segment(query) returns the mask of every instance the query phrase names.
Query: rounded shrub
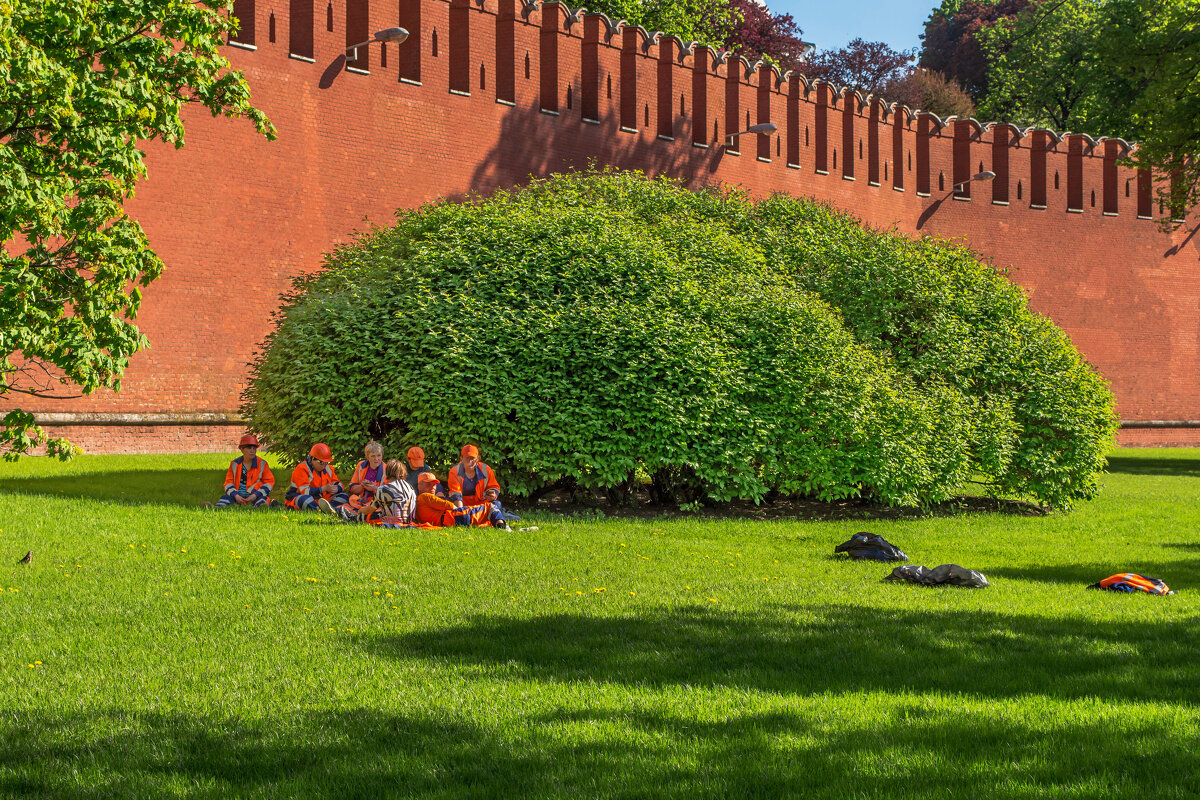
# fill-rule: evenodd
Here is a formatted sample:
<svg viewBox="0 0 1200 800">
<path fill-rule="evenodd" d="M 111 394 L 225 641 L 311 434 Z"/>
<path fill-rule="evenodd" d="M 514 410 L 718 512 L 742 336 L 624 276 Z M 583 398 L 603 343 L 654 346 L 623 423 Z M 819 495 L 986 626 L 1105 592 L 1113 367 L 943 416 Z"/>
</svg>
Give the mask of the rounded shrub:
<svg viewBox="0 0 1200 800">
<path fill-rule="evenodd" d="M 605 489 L 620 498 L 647 475 L 658 498 L 679 502 L 759 499 L 771 491 L 830 499 L 865 496 L 890 504 L 916 505 L 943 500 L 979 474 L 998 492 L 1062 506 L 1093 493 L 1113 427 L 1111 396 L 1059 330 L 1027 310 L 1021 291 L 961 248 L 873 232 L 817 203 L 781 197 L 757 203 L 729 190 L 690 191 L 673 182 L 610 171 L 557 175 L 489 198 L 398 212 L 396 225 L 373 230 L 328 256 L 324 271 L 296 280 L 255 363 L 243 410 L 274 449 L 298 459 L 318 439 L 349 461 L 372 436 L 394 452 L 419 443 L 432 463 L 451 464 L 464 441 L 477 442 L 509 492 L 526 496 L 563 483 Z"/>
<path fill-rule="evenodd" d="M 915 239 L 879 233 L 826 206 L 780 195 L 758 204 L 737 229 L 757 243 L 765 256 L 804 288 L 819 295 L 837 309 L 858 342 L 887 357 L 919 386 L 948 384 L 965 402 L 970 414 L 968 446 L 975 469 L 995 493 L 1029 498 L 1059 508 L 1095 494 L 1116 426 L 1113 399 L 1107 385 L 1083 359 L 1062 330 L 1028 309 L 1026 294 L 1005 275 L 961 246 L 930 237 Z"/>
</svg>

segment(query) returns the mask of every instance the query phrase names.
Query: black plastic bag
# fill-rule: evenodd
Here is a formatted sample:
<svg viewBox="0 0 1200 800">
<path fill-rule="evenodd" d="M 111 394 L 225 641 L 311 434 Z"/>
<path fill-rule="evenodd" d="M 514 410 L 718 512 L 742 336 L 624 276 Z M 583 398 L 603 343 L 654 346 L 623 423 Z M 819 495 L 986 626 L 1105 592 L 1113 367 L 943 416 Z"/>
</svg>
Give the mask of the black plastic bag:
<svg viewBox="0 0 1200 800">
<path fill-rule="evenodd" d="M 982 573 L 953 564 L 944 564 L 931 569 L 924 566 L 908 565 L 897 567 L 883 580 L 888 581 L 897 581 L 901 580 L 928 586 L 951 585 L 969 588 L 985 588 L 991 584 Z"/>
<path fill-rule="evenodd" d="M 856 560 L 866 559 L 885 562 L 894 561 L 909 561 L 908 556 L 897 547 L 878 535 L 865 532 L 860 532 L 853 535 L 851 539 L 835 548 L 835 554 L 844 553 Z"/>
</svg>

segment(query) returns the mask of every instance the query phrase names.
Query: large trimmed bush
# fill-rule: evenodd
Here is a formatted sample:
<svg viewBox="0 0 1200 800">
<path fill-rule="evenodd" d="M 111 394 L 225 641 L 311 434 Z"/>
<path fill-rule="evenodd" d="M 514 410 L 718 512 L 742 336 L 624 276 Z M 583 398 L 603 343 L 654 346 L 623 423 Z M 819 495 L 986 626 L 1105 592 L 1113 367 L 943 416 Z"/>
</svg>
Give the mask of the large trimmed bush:
<svg viewBox="0 0 1200 800">
<path fill-rule="evenodd" d="M 433 464 L 450 465 L 464 441 L 476 441 L 510 493 L 531 494 L 559 483 L 606 489 L 619 497 L 647 476 L 659 497 L 680 501 L 762 497 L 772 491 L 831 499 L 866 496 L 891 504 L 913 505 L 943 500 L 976 478 L 998 492 L 1062 507 L 1094 493 L 1114 426 L 1111 395 L 1058 329 L 1028 310 L 1020 290 L 962 248 L 867 230 L 852 219 L 811 201 L 779 197 L 755 204 L 734 191 L 688 191 L 674 182 L 615 172 L 558 175 L 492 198 L 399 212 L 396 226 L 372 231 L 328 257 L 325 271 L 297 280 L 254 367 L 244 409 L 254 428 L 278 451 L 299 459 L 315 439 L 326 441 L 347 463 L 372 436 L 393 453 L 419 443 Z"/>
</svg>

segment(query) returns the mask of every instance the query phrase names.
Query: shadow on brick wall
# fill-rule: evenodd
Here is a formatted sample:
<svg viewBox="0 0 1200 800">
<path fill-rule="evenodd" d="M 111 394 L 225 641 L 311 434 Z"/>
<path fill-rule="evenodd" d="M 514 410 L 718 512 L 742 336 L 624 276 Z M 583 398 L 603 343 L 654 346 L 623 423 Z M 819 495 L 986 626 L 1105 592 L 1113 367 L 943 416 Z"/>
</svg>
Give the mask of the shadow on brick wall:
<svg viewBox="0 0 1200 800">
<path fill-rule="evenodd" d="M 487 194 L 497 187 L 505 188 L 528 181 L 530 176 L 539 177 L 559 172 L 585 169 L 589 164 L 639 170 L 650 175 L 667 175 L 678 178 L 695 187 L 707 185 L 725 158 L 752 158 L 753 136 L 742 136 L 743 155 L 729 157 L 719 143 L 709 142 L 706 148 L 692 146 L 688 140 L 691 134 L 685 116 L 677 116 L 674 125 L 676 141 L 664 141 L 645 131 L 634 133 L 620 130 L 617 119 L 611 113 L 595 124 L 582 122 L 579 108 L 563 109 L 559 117 L 542 113 L 535 103 L 528 106 L 509 109 L 503 121 L 497 142 L 479 161 L 471 180 L 472 191 Z"/>
</svg>

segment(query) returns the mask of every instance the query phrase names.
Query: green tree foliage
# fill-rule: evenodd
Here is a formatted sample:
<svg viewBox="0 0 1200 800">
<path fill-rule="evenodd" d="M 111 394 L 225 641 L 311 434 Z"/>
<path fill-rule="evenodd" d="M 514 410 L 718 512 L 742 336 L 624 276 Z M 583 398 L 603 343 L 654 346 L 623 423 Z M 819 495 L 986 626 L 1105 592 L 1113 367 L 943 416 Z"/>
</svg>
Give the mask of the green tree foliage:
<svg viewBox="0 0 1200 800">
<path fill-rule="evenodd" d="M 946 0 L 927 23 L 921 63 L 959 78 L 975 98 L 981 117 L 1076 132 L 1122 137 L 1138 143 L 1130 161 L 1154 173 L 1160 199 L 1176 218 L 1200 202 L 1200 0 L 972 0 L 968 2 Z"/>
<path fill-rule="evenodd" d="M 587 10 L 604 13 L 614 20 L 623 19 L 650 32 L 657 31 L 678 37 L 685 42 L 695 41 L 718 50 L 725 50 L 755 61 L 762 59 L 783 69 L 801 69 L 803 58 L 810 48 L 801 38 L 802 32 L 790 14 L 774 14 L 764 5 L 753 0 L 599 0 L 587 6 Z"/>
<path fill-rule="evenodd" d="M 835 499 L 865 495 L 892 504 L 915 505 L 944 499 L 978 473 L 998 491 L 1063 507 L 1092 494 L 1114 427 L 1111 395 L 1058 329 L 1028 310 L 1020 290 L 962 248 L 865 230 L 854 220 L 810 201 L 779 197 L 756 204 L 736 192 L 688 191 L 670 181 L 606 172 L 555 176 L 489 199 L 400 211 L 396 226 L 371 231 L 328 257 L 325 271 L 297 280 L 255 365 L 243 410 L 271 447 L 297 459 L 317 440 L 326 441 L 343 460 L 353 458 L 369 436 L 395 451 L 420 443 L 433 463 L 450 464 L 464 441 L 477 441 L 509 490 L 524 495 L 564 481 L 624 493 L 638 475 L 650 475 L 660 496 L 688 502 L 762 497 L 771 490 Z"/>
<path fill-rule="evenodd" d="M 1129 134 L 1138 144 L 1132 158 L 1134 164 L 1158 173 L 1157 191 L 1174 218 L 1182 218 L 1186 210 L 1200 205 L 1200 3 L 1195 0 L 1108 0 L 1103 57 L 1115 67 L 1121 81 L 1116 85 L 1128 93 L 1124 98 L 1130 121 Z"/>
<path fill-rule="evenodd" d="M 1128 87 L 1123 86 L 1117 65 L 1107 59 L 1103 43 L 1106 8 L 1095 0 L 1051 0 L 1032 4 L 1012 17 L 1000 18 L 995 25 L 980 30 L 978 36 L 989 63 L 987 95 L 980 104 L 980 112 L 988 118 L 1049 127 L 1059 131 L 1082 131 L 1096 134 L 1126 135 L 1130 129 L 1127 108 Z"/>
<path fill-rule="evenodd" d="M 117 388 L 130 356 L 147 343 L 133 322 L 141 302 L 140 290 L 161 273 L 162 263 L 150 249 L 141 227 L 126 216 L 121 206 L 145 171 L 138 143 L 155 139 L 181 147 L 185 138 L 180 113 L 185 104 L 196 103 L 216 114 L 248 118 L 263 134 L 274 136 L 268 120 L 250 104 L 248 88 L 240 73 L 230 71 L 219 50 L 234 23 L 223 13 L 230 3 L 201 4 L 179 0 L 109 2 L 102 0 L 0 0 L 0 237 L 0 396 L 12 393 L 48 398 L 90 393 L 100 387 Z M 0 449 L 10 458 L 46 441 L 30 414 L 16 409 L 5 416 L 0 436 Z M 48 442 L 53 451 L 64 452 L 65 442 Z"/>
<path fill-rule="evenodd" d="M 587 5 L 588 11 L 604 13 L 615 21 L 622 19 L 633 25 L 639 25 L 650 32 L 658 31 L 678 37 L 685 42 L 696 41 L 706 45 L 720 47 L 737 22 L 737 17 L 728 0 L 597 0 Z"/>
</svg>

